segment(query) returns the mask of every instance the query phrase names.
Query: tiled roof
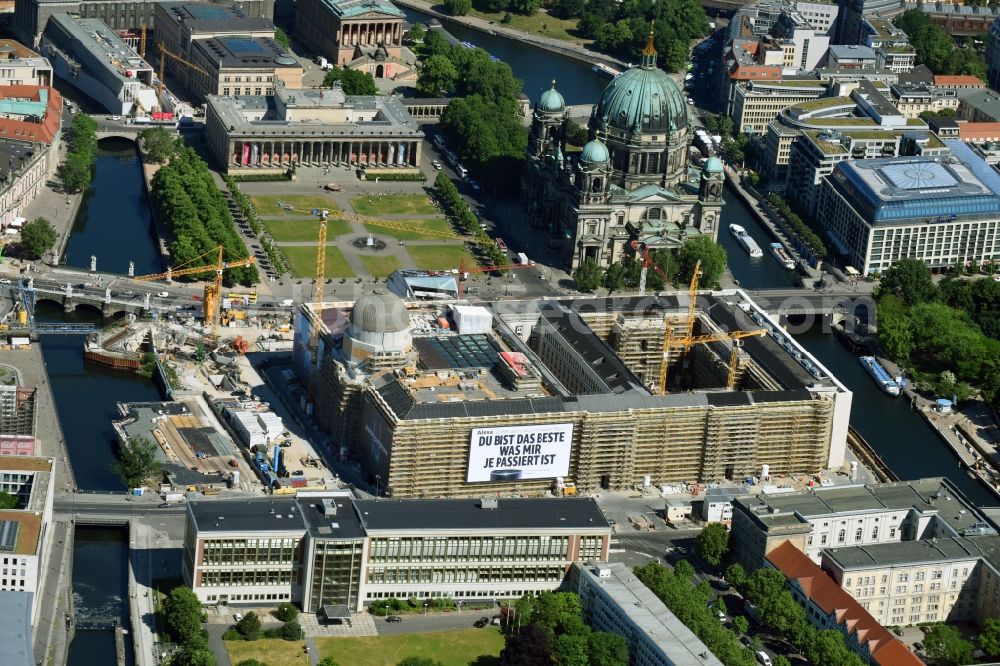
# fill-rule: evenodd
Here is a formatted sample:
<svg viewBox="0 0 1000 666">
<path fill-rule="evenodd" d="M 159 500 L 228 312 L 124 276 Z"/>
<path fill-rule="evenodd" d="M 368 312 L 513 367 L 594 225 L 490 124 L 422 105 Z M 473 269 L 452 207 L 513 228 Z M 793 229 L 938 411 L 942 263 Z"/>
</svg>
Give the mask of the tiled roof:
<svg viewBox="0 0 1000 666">
<path fill-rule="evenodd" d="M 802 592 L 819 608 L 829 616 L 833 616 L 857 644 L 868 650 L 875 664 L 887 666 L 923 666 L 924 662 L 920 659 L 881 625 L 846 591 L 839 586 L 829 575 L 790 542 L 786 542 L 766 555 L 768 562 L 789 579 L 796 581 Z"/>
<path fill-rule="evenodd" d="M 13 99 L 28 99 L 42 101 L 47 95 L 47 103 L 44 116 L 40 123 L 19 120 L 11 118 L 0 118 L 0 139 L 51 144 L 61 127 L 62 97 L 55 88 L 25 85 L 11 85 L 9 86 L 0 86 L 0 100 Z"/>
<path fill-rule="evenodd" d="M 934 85 L 943 87 L 954 86 L 972 87 L 985 88 L 984 82 L 976 76 L 968 75 L 934 75 L 933 79 Z"/>
</svg>

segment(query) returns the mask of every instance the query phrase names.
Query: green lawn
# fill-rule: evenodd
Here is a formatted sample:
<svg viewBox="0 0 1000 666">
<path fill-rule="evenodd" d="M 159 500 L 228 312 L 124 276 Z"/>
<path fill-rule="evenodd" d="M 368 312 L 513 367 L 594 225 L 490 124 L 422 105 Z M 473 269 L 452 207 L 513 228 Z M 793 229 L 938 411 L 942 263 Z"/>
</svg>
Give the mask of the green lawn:
<svg viewBox="0 0 1000 666">
<path fill-rule="evenodd" d="M 499 654 L 504 644 L 504 638 L 496 628 L 489 627 L 480 629 L 473 628 L 439 632 L 350 638 L 316 638 L 321 657 L 332 656 L 339 664 L 373 666 L 394 666 L 405 657 L 416 656 L 430 658 L 440 662 L 445 666 L 493 666 L 499 663 Z"/>
<path fill-rule="evenodd" d="M 526 16 L 519 14 L 511 13 L 512 21 L 504 26 L 525 32 L 540 35 L 551 38 L 583 44 L 593 41 L 575 35 L 578 19 L 561 19 L 549 15 L 545 9 L 539 9 L 533 16 Z M 505 12 L 485 12 L 474 8 L 469 10 L 468 14 L 488 20 L 500 25 Z M 447 14 L 443 5 L 436 5 L 435 9 Z"/>
<path fill-rule="evenodd" d="M 276 242 L 316 241 L 318 236 L 319 220 L 264 220 L 264 226 Z M 328 242 L 339 236 L 350 233 L 350 225 L 346 220 L 328 218 L 327 232 Z"/>
<path fill-rule="evenodd" d="M 402 266 L 396 257 L 389 255 L 363 255 L 359 258 L 371 274 L 375 277 L 385 277 Z"/>
<path fill-rule="evenodd" d="M 374 234 L 379 234 L 402 240 L 416 240 L 435 239 L 441 237 L 422 233 L 418 231 L 398 230 L 371 224 L 365 224 L 365 229 Z M 400 223 L 419 228 L 437 232 L 455 233 L 451 225 L 445 218 L 428 218 L 426 219 L 413 219 L 399 220 Z"/>
<path fill-rule="evenodd" d="M 432 204 L 426 195 L 386 195 L 380 196 L 375 195 L 351 198 L 351 205 L 358 214 L 368 216 L 403 214 L 408 215 L 437 215 L 441 212 Z"/>
<path fill-rule="evenodd" d="M 245 659 L 256 659 L 270 666 L 308 666 L 310 661 L 303 648 L 304 643 L 300 641 L 286 641 L 282 639 L 261 639 L 256 641 L 226 641 L 225 645 L 232 664 L 236 664 Z"/>
<path fill-rule="evenodd" d="M 437 245 L 407 246 L 406 250 L 418 268 L 425 270 L 443 270 L 458 269 L 464 256 L 466 266 L 472 267 L 477 265 L 476 260 L 469 254 L 464 245 Z"/>
<path fill-rule="evenodd" d="M 309 215 L 311 210 L 317 208 L 325 208 L 332 211 L 340 210 L 333 198 L 326 195 L 255 195 L 249 197 L 260 217 L 273 217 L 278 216 L 283 217 Z M 294 210 L 289 210 L 278 206 L 279 202 L 292 206 Z"/>
<path fill-rule="evenodd" d="M 290 269 L 294 277 L 312 278 L 315 274 L 315 263 L 316 250 L 315 246 L 279 246 L 287 261 Z M 335 247 L 328 246 L 326 250 L 325 277 L 329 278 L 342 277 L 355 277 L 339 249 Z"/>
</svg>

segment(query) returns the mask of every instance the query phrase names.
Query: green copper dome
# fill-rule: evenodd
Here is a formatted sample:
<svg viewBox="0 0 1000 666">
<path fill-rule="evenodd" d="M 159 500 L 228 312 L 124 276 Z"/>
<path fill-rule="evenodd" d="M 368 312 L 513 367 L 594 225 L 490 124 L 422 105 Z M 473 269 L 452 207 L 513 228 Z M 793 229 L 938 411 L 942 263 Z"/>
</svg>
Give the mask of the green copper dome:
<svg viewBox="0 0 1000 666">
<path fill-rule="evenodd" d="M 686 102 L 677 84 L 663 71 L 656 66 L 656 56 L 651 33 L 639 67 L 631 68 L 615 77 L 603 93 L 594 114 L 598 121 L 616 129 L 632 132 L 670 131 L 687 127 L 688 122 Z"/>
<path fill-rule="evenodd" d="M 580 155 L 580 161 L 595 164 L 608 162 L 610 158 L 609 151 L 603 142 L 595 138 L 584 145 Z"/>
<path fill-rule="evenodd" d="M 704 171 L 711 173 L 713 172 L 720 173 L 724 171 L 723 164 L 720 158 L 716 156 L 711 156 L 706 162 L 704 167 Z"/>
<path fill-rule="evenodd" d="M 542 93 L 537 104 L 537 108 L 545 112 L 561 112 L 565 110 L 565 102 L 563 96 L 555 89 L 555 81 L 552 81 L 552 85 L 550 89 Z"/>
</svg>

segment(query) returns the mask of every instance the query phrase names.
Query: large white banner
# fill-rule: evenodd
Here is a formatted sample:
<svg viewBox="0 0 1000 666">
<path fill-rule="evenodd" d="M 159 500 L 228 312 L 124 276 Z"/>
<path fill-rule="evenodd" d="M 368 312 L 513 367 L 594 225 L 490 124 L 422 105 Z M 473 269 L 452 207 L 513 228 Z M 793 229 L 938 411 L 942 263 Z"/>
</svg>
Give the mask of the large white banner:
<svg viewBox="0 0 1000 666">
<path fill-rule="evenodd" d="M 568 475 L 572 443 L 573 423 L 539 425 L 473 429 L 471 433 L 469 463 L 467 482 L 511 481 L 551 478 Z"/>
</svg>

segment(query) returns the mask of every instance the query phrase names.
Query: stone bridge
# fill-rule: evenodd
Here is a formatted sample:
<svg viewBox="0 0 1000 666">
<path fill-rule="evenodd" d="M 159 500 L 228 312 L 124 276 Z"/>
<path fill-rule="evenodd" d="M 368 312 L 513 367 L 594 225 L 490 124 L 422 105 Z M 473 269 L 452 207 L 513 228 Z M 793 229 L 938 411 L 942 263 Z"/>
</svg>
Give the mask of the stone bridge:
<svg viewBox="0 0 1000 666">
<path fill-rule="evenodd" d="M 105 139 L 119 139 L 128 140 L 133 142 L 137 142 L 139 133 L 146 128 L 140 127 L 139 129 L 123 128 L 99 128 L 95 134 L 98 141 Z"/>
<path fill-rule="evenodd" d="M 806 316 L 821 316 L 830 323 L 837 323 L 852 314 L 867 321 L 875 322 L 875 302 L 870 293 L 857 292 L 852 289 L 842 289 L 823 291 L 813 291 L 802 289 L 764 289 L 745 292 L 763 309 L 773 315 L 781 317 Z"/>
</svg>

